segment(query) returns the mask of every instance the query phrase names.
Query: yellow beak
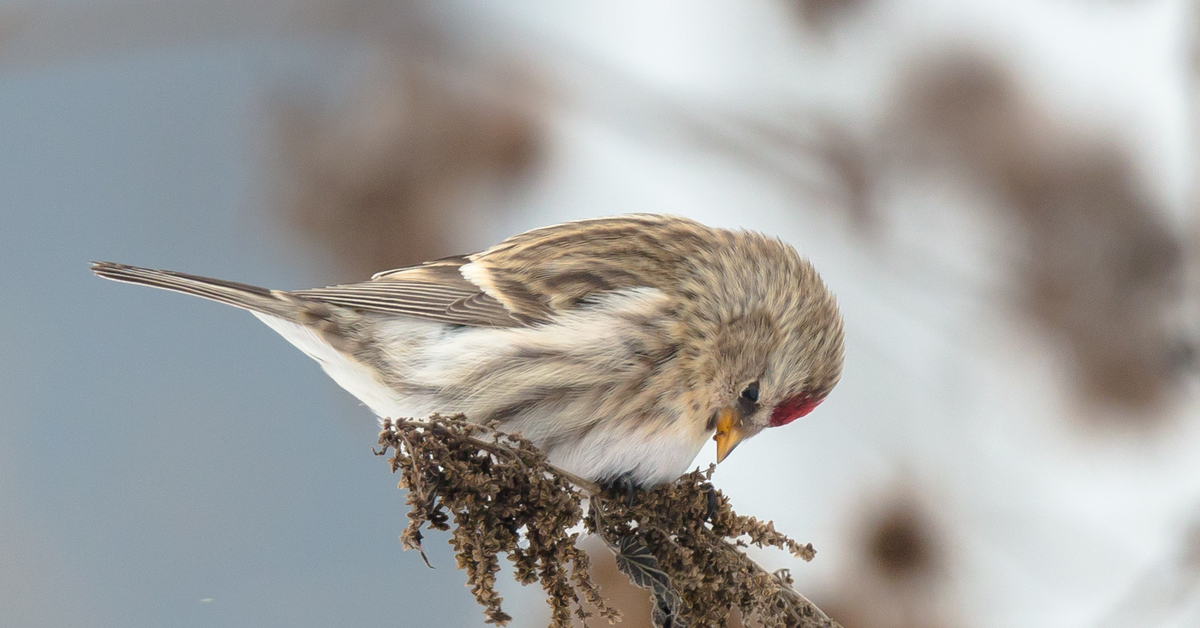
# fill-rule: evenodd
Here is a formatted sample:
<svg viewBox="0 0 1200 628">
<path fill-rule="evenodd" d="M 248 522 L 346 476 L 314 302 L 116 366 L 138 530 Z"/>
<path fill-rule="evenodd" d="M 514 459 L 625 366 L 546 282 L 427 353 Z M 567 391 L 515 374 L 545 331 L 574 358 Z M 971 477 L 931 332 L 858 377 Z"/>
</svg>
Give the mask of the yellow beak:
<svg viewBox="0 0 1200 628">
<path fill-rule="evenodd" d="M 726 407 L 719 410 L 716 431 L 714 438 L 717 444 L 717 463 L 722 462 L 744 438 L 745 434 L 741 428 L 741 416 L 734 408 Z"/>
</svg>

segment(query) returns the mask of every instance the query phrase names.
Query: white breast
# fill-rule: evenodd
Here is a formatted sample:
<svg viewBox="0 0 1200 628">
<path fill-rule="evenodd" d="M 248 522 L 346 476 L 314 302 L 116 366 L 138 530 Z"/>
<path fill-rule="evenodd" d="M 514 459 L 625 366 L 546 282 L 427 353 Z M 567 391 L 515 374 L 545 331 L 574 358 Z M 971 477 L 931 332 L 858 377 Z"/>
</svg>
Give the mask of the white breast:
<svg viewBox="0 0 1200 628">
<path fill-rule="evenodd" d="M 549 452 L 549 462 L 586 479 L 609 479 L 624 475 L 641 485 L 650 486 L 673 481 L 688 471 L 707 440 L 708 434 L 702 431 L 687 429 L 687 424 L 679 423 L 677 429 L 670 432 L 649 434 L 616 430 L 595 430 L 585 438 L 569 446 L 556 448 Z"/>
</svg>

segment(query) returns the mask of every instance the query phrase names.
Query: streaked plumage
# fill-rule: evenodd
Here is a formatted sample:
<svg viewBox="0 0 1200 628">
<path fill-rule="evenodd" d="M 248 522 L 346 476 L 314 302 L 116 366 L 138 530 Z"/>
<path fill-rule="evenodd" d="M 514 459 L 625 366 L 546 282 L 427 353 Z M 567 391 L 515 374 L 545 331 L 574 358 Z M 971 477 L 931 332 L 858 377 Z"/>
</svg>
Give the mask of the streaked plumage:
<svg viewBox="0 0 1200 628">
<path fill-rule="evenodd" d="M 553 464 L 593 480 L 625 478 L 644 485 L 669 481 L 686 471 L 706 440 L 717 430 L 721 458 L 739 441 L 768 426 L 784 424 L 812 409 L 836 385 L 842 366 L 842 323 L 834 300 L 810 264 L 783 242 L 754 232 L 714 229 L 680 217 L 632 215 L 559 224 L 516 235 L 481 253 L 379 273 L 367 282 L 287 292 L 183 274 L 100 262 L 91 267 L 101 277 L 179 291 L 247 309 L 321 364 L 329 375 L 381 417 L 461 413 L 478 422 L 499 421 L 503 430 L 520 432 L 547 452 Z"/>
</svg>

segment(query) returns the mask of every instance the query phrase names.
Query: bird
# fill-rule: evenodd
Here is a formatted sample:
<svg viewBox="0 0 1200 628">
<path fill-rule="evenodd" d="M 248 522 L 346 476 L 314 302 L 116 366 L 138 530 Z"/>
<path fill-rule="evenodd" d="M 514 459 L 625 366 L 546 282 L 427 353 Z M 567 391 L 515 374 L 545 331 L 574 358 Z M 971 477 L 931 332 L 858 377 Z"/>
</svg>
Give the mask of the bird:
<svg viewBox="0 0 1200 628">
<path fill-rule="evenodd" d="M 629 214 L 568 222 L 526 231 L 475 254 L 454 256 L 375 274 L 369 281 L 293 291 L 272 290 L 236 282 L 107 262 L 92 262 L 91 270 L 102 278 L 185 293 L 247 310 L 318 363 L 330 377 L 382 419 L 456 414 L 530 440 L 556 466 L 586 480 L 649 487 L 671 482 L 686 472 L 709 438 L 715 439 L 719 463 L 745 439 L 805 416 L 824 400 L 840 379 L 843 364 L 844 324 L 835 298 L 809 261 L 783 241 L 755 231 L 714 228 L 683 217 L 653 214 Z"/>
</svg>

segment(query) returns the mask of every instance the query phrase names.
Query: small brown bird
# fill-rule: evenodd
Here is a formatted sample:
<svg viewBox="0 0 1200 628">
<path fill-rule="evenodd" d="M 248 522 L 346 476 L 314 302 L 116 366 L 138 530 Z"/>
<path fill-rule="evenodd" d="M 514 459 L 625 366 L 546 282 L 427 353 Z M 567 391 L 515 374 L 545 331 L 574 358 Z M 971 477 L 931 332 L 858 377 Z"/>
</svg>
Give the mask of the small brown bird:
<svg viewBox="0 0 1200 628">
<path fill-rule="evenodd" d="M 288 292 L 178 273 L 97 261 L 91 269 L 104 278 L 178 291 L 247 309 L 319 363 L 332 378 L 382 418 L 461 413 L 478 422 L 498 421 L 501 430 L 520 433 L 544 450 L 552 463 L 586 479 L 648 485 L 672 481 L 687 470 L 707 439 L 715 434 L 718 463 L 746 438 L 806 415 L 826 397 L 841 376 L 844 328 L 835 300 L 810 264 L 784 242 L 755 232 L 714 229 L 684 218 L 654 215 L 628 215 L 559 224 L 516 235 L 481 253 L 442 259 L 377 274 L 367 282 Z"/>
</svg>

